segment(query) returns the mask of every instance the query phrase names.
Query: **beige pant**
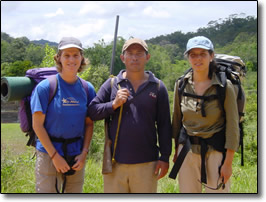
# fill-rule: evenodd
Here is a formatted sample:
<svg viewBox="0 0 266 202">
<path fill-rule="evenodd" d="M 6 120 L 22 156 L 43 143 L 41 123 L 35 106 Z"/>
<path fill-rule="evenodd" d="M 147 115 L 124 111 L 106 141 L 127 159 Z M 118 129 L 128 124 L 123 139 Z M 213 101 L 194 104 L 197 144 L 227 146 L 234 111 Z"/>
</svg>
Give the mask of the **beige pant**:
<svg viewBox="0 0 266 202">
<path fill-rule="evenodd" d="M 154 162 L 143 163 L 137 164 L 124 164 L 116 163 L 113 167 L 113 172 L 110 174 L 105 174 L 104 177 L 104 192 L 107 193 L 156 193 L 157 191 L 157 175 L 155 175 L 155 170 L 157 162 L 158 161 L 154 161 Z"/>
<path fill-rule="evenodd" d="M 201 158 L 200 154 L 196 154 L 191 152 L 191 150 L 190 150 L 185 158 L 185 159 L 180 169 L 178 179 L 179 183 L 179 187 L 180 193 L 201 193 L 202 191 L 202 184 L 200 183 L 201 175 Z M 219 178 L 219 167 L 221 163 L 223 156 L 221 152 L 215 151 L 211 151 L 213 152 L 207 152 L 205 160 L 206 160 L 206 162 L 207 186 L 214 188 L 217 188 L 217 185 L 219 185 L 221 181 L 221 178 Z M 229 193 L 230 186 L 230 182 L 226 182 L 225 189 L 214 190 L 208 189 L 210 188 L 205 187 L 205 192 L 208 193 Z M 179 153 L 184 145 L 179 145 L 179 149 L 178 147 Z"/>
<path fill-rule="evenodd" d="M 62 188 L 63 182 L 63 174 L 57 172 L 48 154 L 40 151 L 36 150 L 36 165 L 35 169 L 36 185 L 36 192 L 39 193 L 56 193 L 56 187 L 55 189 L 56 179 L 57 178 L 58 191 L 59 189 L 60 193 Z M 74 175 L 66 176 L 66 180 L 67 179 L 64 193 L 82 193 L 84 180 L 84 175 L 85 165 L 82 170 L 78 171 L 76 171 Z"/>
</svg>

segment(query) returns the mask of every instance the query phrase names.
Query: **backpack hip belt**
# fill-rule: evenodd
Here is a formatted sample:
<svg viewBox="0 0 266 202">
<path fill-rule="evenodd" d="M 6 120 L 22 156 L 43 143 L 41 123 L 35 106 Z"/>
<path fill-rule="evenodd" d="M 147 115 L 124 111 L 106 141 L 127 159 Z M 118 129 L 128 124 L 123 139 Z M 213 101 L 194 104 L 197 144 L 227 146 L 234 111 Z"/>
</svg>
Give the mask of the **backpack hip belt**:
<svg viewBox="0 0 266 202">
<path fill-rule="evenodd" d="M 63 174 L 64 176 L 64 180 L 62 188 L 62 193 L 64 193 L 66 185 L 66 182 L 67 180 L 66 176 L 75 174 L 75 169 L 74 171 L 71 167 L 74 165 L 75 161 L 75 156 L 68 156 L 67 153 L 67 145 L 71 143 L 73 143 L 81 139 L 81 137 L 69 138 L 70 139 L 58 138 L 49 136 L 51 141 L 54 142 L 58 142 L 63 143 L 62 145 L 62 149 L 64 154 L 64 158 L 70 167 L 70 170 Z M 57 177 L 56 179 L 55 186 L 57 193 L 60 193 L 59 189 L 58 191 L 58 186 Z"/>
<path fill-rule="evenodd" d="M 206 154 L 208 150 L 208 145 L 211 145 L 216 150 L 223 153 L 223 157 L 221 165 L 223 164 L 225 158 L 225 154 L 226 150 L 224 149 L 225 141 L 225 128 L 218 132 L 213 135 L 212 137 L 204 139 L 204 138 L 193 136 L 189 136 L 184 128 L 184 127 L 181 128 L 180 135 L 179 144 L 183 144 L 183 146 L 169 175 L 170 178 L 175 179 L 178 173 L 187 154 L 191 148 L 191 145 L 200 145 L 201 147 L 201 182 L 207 184 L 207 177 L 206 173 L 205 160 Z"/>
<path fill-rule="evenodd" d="M 67 145 L 71 143 L 73 143 L 81 139 L 81 137 L 69 138 L 70 139 L 58 138 L 49 136 L 50 140 L 53 142 L 58 142 L 63 143 L 62 148 L 65 158 L 67 155 Z"/>
</svg>

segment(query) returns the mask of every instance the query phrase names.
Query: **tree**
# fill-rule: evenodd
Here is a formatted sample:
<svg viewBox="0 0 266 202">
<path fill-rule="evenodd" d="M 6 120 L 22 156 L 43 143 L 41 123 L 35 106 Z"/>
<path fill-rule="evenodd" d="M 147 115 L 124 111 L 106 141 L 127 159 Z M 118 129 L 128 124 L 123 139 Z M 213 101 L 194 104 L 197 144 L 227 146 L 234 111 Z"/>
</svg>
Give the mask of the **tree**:
<svg viewBox="0 0 266 202">
<path fill-rule="evenodd" d="M 150 70 L 153 74 L 154 73 L 157 78 L 161 79 L 164 77 L 165 73 L 170 66 L 171 64 L 171 60 L 169 55 L 166 50 L 162 47 L 158 45 L 155 45 L 149 44 L 149 52 L 151 56 L 151 57 L 146 66 L 146 70 Z"/>
<path fill-rule="evenodd" d="M 14 39 L 11 43 L 11 44 L 9 52 L 12 52 L 12 59 L 13 63 L 15 61 L 23 61 L 25 59 L 26 51 L 26 47 L 25 40 L 20 38 L 18 38 Z"/>
<path fill-rule="evenodd" d="M 45 49 L 41 46 L 36 45 L 32 44 L 28 45 L 30 46 L 27 46 L 26 50 L 26 54 L 25 59 L 26 60 L 32 61 L 34 65 L 39 66 L 42 62 L 42 61 L 45 56 Z"/>
<path fill-rule="evenodd" d="M 2 62 L 4 63 L 1 63 L 1 77 L 8 76 L 8 70 L 10 66 L 10 63 L 6 62 Z"/>
<path fill-rule="evenodd" d="M 35 67 L 32 63 L 31 61 L 17 61 L 13 63 L 5 63 L 1 64 L 1 71 L 3 68 L 5 75 L 2 76 L 8 76 L 12 77 L 19 76 L 25 76 L 26 71 Z"/>
<path fill-rule="evenodd" d="M 90 62 L 92 66 L 97 66 L 102 65 L 106 66 L 110 68 L 112 53 L 113 42 L 109 43 L 111 44 L 106 44 L 103 39 L 98 42 L 99 43 L 94 43 L 94 46 L 90 48 L 84 50 L 84 56 L 88 58 L 89 58 Z M 114 67 L 113 74 L 116 75 L 118 74 L 120 70 L 125 68 L 123 63 L 120 58 L 122 47 L 125 41 L 122 37 L 118 37 L 117 40 L 115 55 Z"/>
<path fill-rule="evenodd" d="M 80 77 L 92 83 L 96 91 L 97 92 L 103 83 L 108 79 L 110 74 L 109 71 L 109 67 L 105 65 L 99 65 L 97 66 L 91 66 L 87 68 L 84 72 L 80 73 Z"/>
<path fill-rule="evenodd" d="M 10 37 L 7 33 L 3 32 L 1 32 L 1 42 L 3 40 L 9 43 L 10 43 L 15 39 L 12 37 Z"/>
<path fill-rule="evenodd" d="M 254 69 L 254 65 L 251 61 L 247 61 L 246 63 L 246 67 L 248 72 L 251 71 L 256 71 L 255 67 Z"/>
<path fill-rule="evenodd" d="M 215 49 L 215 52 L 225 54 L 239 56 L 245 63 L 249 61 L 253 63 L 253 67 L 252 69 L 253 71 L 257 71 L 257 36 L 256 34 L 248 33 L 244 32 L 246 33 L 241 33 L 237 35 L 237 36 L 232 43 L 229 43 L 225 46 L 218 48 Z"/>
<path fill-rule="evenodd" d="M 163 44 L 163 49 L 164 47 L 167 52 L 171 60 L 171 63 L 174 64 L 177 59 L 183 59 L 184 55 L 183 57 L 182 51 L 178 45 L 179 44 L 165 44 L 164 46 Z"/>
<path fill-rule="evenodd" d="M 3 40 L 1 40 L 1 64 L 5 62 L 12 62 L 12 55 L 10 49 L 11 51 L 10 45 L 7 41 Z"/>
<path fill-rule="evenodd" d="M 163 79 L 162 79 L 164 83 L 169 91 L 173 91 L 174 90 L 174 86 L 177 79 L 183 75 L 185 71 L 189 68 L 189 64 L 188 61 L 184 60 L 176 60 L 175 64 L 171 64 L 168 68 L 166 68 Z"/>
<path fill-rule="evenodd" d="M 92 66 L 101 65 L 105 65 L 110 66 L 111 54 L 112 51 L 111 46 L 106 44 L 103 39 L 101 41 L 100 39 L 98 43 L 94 43 L 94 46 L 90 48 L 84 50 L 84 56 L 88 58 L 89 58 L 90 62 Z"/>
<path fill-rule="evenodd" d="M 54 55 L 55 57 L 56 51 L 54 49 L 47 44 L 45 46 L 45 57 L 43 59 L 41 65 L 40 63 L 40 67 L 51 67 L 55 66 Z"/>
</svg>

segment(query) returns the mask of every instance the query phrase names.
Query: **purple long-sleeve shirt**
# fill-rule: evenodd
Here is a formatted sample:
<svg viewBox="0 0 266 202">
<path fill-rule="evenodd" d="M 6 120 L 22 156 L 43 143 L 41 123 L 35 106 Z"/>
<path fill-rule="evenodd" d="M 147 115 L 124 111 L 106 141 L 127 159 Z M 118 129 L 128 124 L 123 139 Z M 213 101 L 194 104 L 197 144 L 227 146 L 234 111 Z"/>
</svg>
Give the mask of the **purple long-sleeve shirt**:
<svg viewBox="0 0 266 202">
<path fill-rule="evenodd" d="M 149 77 L 148 81 L 144 83 L 138 88 L 137 92 L 134 92 L 134 88 L 128 79 L 122 77 L 122 73 L 126 70 L 122 70 L 114 80 L 113 86 L 111 90 L 111 79 L 109 79 L 103 84 L 95 97 L 90 104 L 89 109 L 89 115 L 92 120 L 100 120 L 111 116 L 110 127 L 110 137 L 112 141 L 112 151 L 114 144 L 120 108 L 113 110 L 112 106 L 112 102 L 115 98 L 118 88 L 117 84 L 120 84 L 121 88 L 126 88 L 129 90 L 130 94 L 126 103 L 124 104 L 120 128 L 115 156 L 116 162 L 127 164 L 133 164 L 154 161 L 159 159 L 165 162 L 169 162 L 169 157 L 171 153 L 172 144 L 171 135 L 171 128 L 169 102 L 167 90 L 163 82 L 158 80 L 152 73 L 148 71 Z M 159 145 L 156 143 L 158 138 Z"/>
</svg>

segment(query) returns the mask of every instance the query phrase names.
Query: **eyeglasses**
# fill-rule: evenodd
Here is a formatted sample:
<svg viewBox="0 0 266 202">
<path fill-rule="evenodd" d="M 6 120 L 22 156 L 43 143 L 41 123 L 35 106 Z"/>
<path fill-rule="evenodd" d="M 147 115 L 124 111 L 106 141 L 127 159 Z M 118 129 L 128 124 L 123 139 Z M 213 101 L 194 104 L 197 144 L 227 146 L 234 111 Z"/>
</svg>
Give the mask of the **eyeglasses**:
<svg viewBox="0 0 266 202">
<path fill-rule="evenodd" d="M 205 187 L 212 190 L 218 190 L 222 188 L 223 189 L 225 189 L 225 185 L 224 180 L 223 178 L 222 181 L 220 184 L 218 184 L 216 188 L 210 187 L 206 185 L 206 184 L 201 182 L 201 181 L 198 180 L 198 182 L 199 182 Z"/>
</svg>

